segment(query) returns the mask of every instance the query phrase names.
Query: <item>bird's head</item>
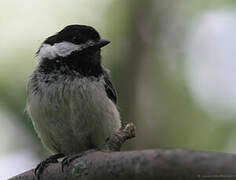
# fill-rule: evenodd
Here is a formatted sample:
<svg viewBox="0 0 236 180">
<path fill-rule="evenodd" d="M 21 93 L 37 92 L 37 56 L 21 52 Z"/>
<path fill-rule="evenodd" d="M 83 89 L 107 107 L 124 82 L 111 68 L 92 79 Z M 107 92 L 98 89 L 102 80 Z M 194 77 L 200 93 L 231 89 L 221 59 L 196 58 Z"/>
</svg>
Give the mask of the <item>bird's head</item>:
<svg viewBox="0 0 236 180">
<path fill-rule="evenodd" d="M 59 57 L 60 58 L 65 58 L 74 54 L 74 55 L 78 55 L 86 53 L 89 54 L 99 52 L 100 54 L 100 48 L 110 43 L 110 41 L 101 39 L 99 33 L 92 27 L 84 25 L 71 25 L 67 26 L 59 32 L 54 35 L 47 38 L 42 44 L 40 48 L 37 53 L 38 56 L 43 59 L 54 59 Z"/>
</svg>

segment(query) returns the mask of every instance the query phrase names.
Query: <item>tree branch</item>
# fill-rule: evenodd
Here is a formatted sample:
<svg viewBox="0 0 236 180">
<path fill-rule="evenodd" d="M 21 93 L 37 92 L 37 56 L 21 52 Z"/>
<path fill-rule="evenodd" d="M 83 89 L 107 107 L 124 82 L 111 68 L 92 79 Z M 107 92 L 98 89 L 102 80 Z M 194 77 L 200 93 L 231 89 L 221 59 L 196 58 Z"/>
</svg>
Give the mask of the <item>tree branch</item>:
<svg viewBox="0 0 236 180">
<path fill-rule="evenodd" d="M 135 127 L 133 123 L 128 123 L 126 126 L 121 128 L 118 132 L 114 134 L 110 137 L 107 140 L 105 144 L 104 150 L 113 151 L 119 151 L 121 147 L 125 141 L 134 137 L 135 137 Z"/>
<path fill-rule="evenodd" d="M 76 180 L 80 179 L 93 180 L 101 179 L 106 180 L 123 180 L 127 179 L 132 180 L 139 180 L 143 179 L 148 180 L 158 180 L 156 179 L 167 180 L 173 179 L 176 180 L 197 180 L 206 179 L 215 180 L 224 179 L 231 180 L 236 179 L 236 155 L 230 154 L 213 153 L 205 152 L 196 152 L 180 150 L 145 150 L 141 151 L 119 152 L 105 152 L 97 151 L 81 157 L 75 160 L 68 166 L 64 168 L 64 172 L 61 171 L 61 163 L 54 164 L 50 164 L 44 171 L 41 177 L 41 180 Z M 9 180 L 34 180 L 34 174 L 33 169 L 22 174 L 12 178 Z"/>
<path fill-rule="evenodd" d="M 172 179 L 177 180 L 197 180 L 206 179 L 215 180 L 224 179 L 231 180 L 236 179 L 236 155 L 210 152 L 199 152 L 180 150 L 148 150 L 138 151 L 116 152 L 110 150 L 119 150 L 123 142 L 130 138 L 134 137 L 134 124 L 129 124 L 124 128 L 123 128 L 107 140 L 105 147 L 105 151 L 93 151 L 77 158 L 68 164 L 68 166 L 63 167 L 64 171 L 62 171 L 61 163 L 49 164 L 40 176 L 40 180 L 97 180 L 101 179 L 106 180 L 127 180 L 125 179 L 134 180 L 155 180 L 159 179 L 164 180 L 168 180 Z M 33 169 L 9 179 L 12 180 L 35 180 L 34 169 Z"/>
</svg>

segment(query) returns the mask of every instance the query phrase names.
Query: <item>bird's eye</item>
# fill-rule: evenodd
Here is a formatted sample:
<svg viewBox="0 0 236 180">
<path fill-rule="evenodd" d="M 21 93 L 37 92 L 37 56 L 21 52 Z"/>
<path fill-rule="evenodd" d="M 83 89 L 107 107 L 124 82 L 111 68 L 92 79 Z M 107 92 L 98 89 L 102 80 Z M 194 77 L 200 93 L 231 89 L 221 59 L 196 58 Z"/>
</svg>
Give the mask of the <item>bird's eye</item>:
<svg viewBox="0 0 236 180">
<path fill-rule="evenodd" d="M 75 35 L 72 39 L 73 43 L 74 42 L 78 39 L 77 38 Z"/>
</svg>

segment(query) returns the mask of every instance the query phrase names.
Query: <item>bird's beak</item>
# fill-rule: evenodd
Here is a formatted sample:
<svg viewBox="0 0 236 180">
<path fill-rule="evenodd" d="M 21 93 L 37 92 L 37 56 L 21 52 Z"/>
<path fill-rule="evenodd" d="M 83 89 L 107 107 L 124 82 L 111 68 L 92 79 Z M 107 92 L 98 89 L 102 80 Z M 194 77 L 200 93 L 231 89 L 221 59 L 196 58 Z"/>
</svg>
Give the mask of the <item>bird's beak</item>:
<svg viewBox="0 0 236 180">
<path fill-rule="evenodd" d="M 110 41 L 108 40 L 100 39 L 96 44 L 95 46 L 99 48 L 103 47 L 110 43 Z"/>
<path fill-rule="evenodd" d="M 91 41 L 88 43 L 84 44 L 84 48 L 83 46 L 82 49 L 80 51 L 87 49 L 99 49 L 105 46 L 110 43 L 110 41 L 102 39 L 98 40 L 100 41 Z"/>
</svg>

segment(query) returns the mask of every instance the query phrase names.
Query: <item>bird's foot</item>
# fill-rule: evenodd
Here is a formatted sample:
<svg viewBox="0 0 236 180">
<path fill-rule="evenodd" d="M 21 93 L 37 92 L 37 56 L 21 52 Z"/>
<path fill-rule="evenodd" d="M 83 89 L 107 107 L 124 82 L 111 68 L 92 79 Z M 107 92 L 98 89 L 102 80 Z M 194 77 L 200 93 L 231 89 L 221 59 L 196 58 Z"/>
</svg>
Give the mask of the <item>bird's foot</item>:
<svg viewBox="0 0 236 180">
<path fill-rule="evenodd" d="M 64 167 L 69 165 L 71 162 L 77 158 L 81 157 L 93 152 L 98 151 L 98 149 L 89 149 L 91 150 L 84 151 L 80 153 L 75 154 L 66 156 L 61 162 L 62 173 L 64 171 Z"/>
<path fill-rule="evenodd" d="M 39 163 L 36 167 L 34 171 L 34 174 L 37 180 L 40 180 L 40 176 L 45 168 L 49 165 L 47 164 L 54 163 L 58 163 L 58 159 L 64 157 L 65 155 L 61 153 L 60 154 L 56 154 L 51 156 Z"/>
</svg>

